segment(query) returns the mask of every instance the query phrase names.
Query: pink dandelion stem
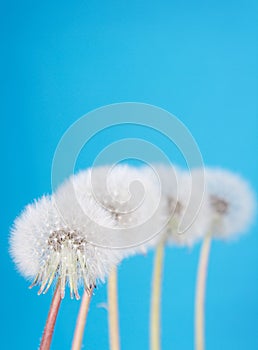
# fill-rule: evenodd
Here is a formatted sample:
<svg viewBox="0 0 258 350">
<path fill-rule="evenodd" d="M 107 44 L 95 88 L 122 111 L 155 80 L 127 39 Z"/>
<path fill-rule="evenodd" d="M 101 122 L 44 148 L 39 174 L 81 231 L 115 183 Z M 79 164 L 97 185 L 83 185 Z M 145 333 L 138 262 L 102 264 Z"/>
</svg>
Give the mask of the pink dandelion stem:
<svg viewBox="0 0 258 350">
<path fill-rule="evenodd" d="M 50 348 L 57 316 L 61 302 L 61 290 L 60 281 L 58 281 L 56 287 L 54 295 L 51 304 L 48 315 L 40 345 L 40 350 L 49 350 Z"/>
</svg>

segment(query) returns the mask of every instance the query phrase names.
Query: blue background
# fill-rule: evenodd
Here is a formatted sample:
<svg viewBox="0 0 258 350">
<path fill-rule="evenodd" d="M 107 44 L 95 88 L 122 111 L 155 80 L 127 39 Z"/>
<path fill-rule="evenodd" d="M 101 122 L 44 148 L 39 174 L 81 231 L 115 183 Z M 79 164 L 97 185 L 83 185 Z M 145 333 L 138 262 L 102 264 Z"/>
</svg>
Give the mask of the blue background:
<svg viewBox="0 0 258 350">
<path fill-rule="evenodd" d="M 97 107 L 116 102 L 135 101 L 157 105 L 170 111 L 184 122 L 197 140 L 206 164 L 222 166 L 239 172 L 249 179 L 257 193 L 257 121 L 258 67 L 257 63 L 258 5 L 257 1 L 134 1 L 27 1 L 3 0 L 0 7 L 1 45 L 1 175 L 0 253 L 1 289 L 1 349 L 36 349 L 42 332 L 52 294 L 38 297 L 35 290 L 28 290 L 28 282 L 18 275 L 8 254 L 8 232 L 13 221 L 25 204 L 51 190 L 51 163 L 57 143 L 67 128 L 82 115 Z M 257 224 L 252 230 L 238 242 L 227 244 L 215 241 L 212 247 L 207 292 L 207 349 L 258 349 L 258 245 Z M 193 349 L 193 307 L 195 276 L 200 246 L 196 246 L 191 252 L 186 249 L 167 248 L 163 292 L 162 337 L 163 349 Z M 120 266 L 119 275 L 122 349 L 148 349 L 148 323 L 151 275 L 153 252 L 144 257 L 137 257 L 126 261 Z M 86 350 L 108 349 L 107 312 L 99 304 L 106 301 L 106 287 L 101 285 L 96 292 L 91 307 L 84 342 Z M 79 303 L 66 298 L 62 304 L 53 341 L 53 349 L 69 349 Z M 111 139 L 114 140 L 127 132 L 113 130 Z M 100 147 L 92 141 L 89 154 Z M 171 160 L 180 162 L 179 155 L 170 154 Z M 87 166 L 89 161 L 84 157 L 79 166 Z M 163 142 L 161 137 L 154 140 L 157 145 Z M 145 138 L 154 142 L 148 133 Z"/>
</svg>

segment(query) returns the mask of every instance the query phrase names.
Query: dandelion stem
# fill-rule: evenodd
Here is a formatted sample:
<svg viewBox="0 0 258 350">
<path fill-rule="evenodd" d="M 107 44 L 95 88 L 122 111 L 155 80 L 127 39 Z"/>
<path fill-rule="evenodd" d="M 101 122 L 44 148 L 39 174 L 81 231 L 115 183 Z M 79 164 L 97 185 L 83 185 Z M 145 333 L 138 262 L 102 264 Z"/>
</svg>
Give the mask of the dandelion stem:
<svg viewBox="0 0 258 350">
<path fill-rule="evenodd" d="M 80 308 L 79 313 L 77 319 L 76 326 L 74 334 L 72 346 L 72 350 L 80 350 L 81 348 L 84 331 L 85 327 L 91 299 L 93 291 L 93 288 L 84 291 L 84 294 L 82 299 Z"/>
<path fill-rule="evenodd" d="M 113 350 L 119 350 L 120 348 L 119 326 L 118 305 L 118 301 L 117 280 L 117 269 L 118 268 L 114 267 L 109 276 L 108 281 L 108 304 L 109 326 L 109 333 L 110 349 Z"/>
<path fill-rule="evenodd" d="M 204 319 L 205 313 L 205 294 L 207 274 L 208 262 L 211 243 L 211 235 L 207 234 L 204 239 L 202 245 L 199 259 L 199 263 L 197 277 L 196 285 L 195 308 L 195 344 L 196 350 L 204 350 L 205 346 L 205 333 L 204 335 L 205 329 Z"/>
<path fill-rule="evenodd" d="M 162 281 L 163 260 L 164 258 L 164 241 L 161 241 L 158 246 L 156 250 L 153 273 L 152 290 L 151 311 L 150 336 L 151 350 L 160 350 L 160 312 Z"/>
<path fill-rule="evenodd" d="M 54 294 L 49 311 L 48 315 L 43 334 L 40 345 L 40 350 L 49 350 L 50 348 L 51 343 L 55 325 L 57 316 L 59 309 L 61 301 L 61 292 L 60 281 L 58 280 Z"/>
</svg>

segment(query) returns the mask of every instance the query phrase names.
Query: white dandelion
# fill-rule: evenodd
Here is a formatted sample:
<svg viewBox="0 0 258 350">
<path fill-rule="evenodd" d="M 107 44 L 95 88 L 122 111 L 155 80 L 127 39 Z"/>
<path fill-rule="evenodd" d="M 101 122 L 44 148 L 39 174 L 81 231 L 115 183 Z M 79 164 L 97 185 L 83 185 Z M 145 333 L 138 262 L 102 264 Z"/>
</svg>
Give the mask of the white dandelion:
<svg viewBox="0 0 258 350">
<path fill-rule="evenodd" d="M 99 281 L 103 281 L 110 270 L 115 265 L 121 260 L 121 253 L 116 250 L 98 247 L 90 243 L 93 235 L 101 235 L 102 229 L 96 222 L 102 221 L 103 226 L 115 224 L 111 216 L 97 205 L 93 200 L 85 198 L 84 204 L 90 214 L 90 218 L 77 211 L 78 205 L 71 200 L 69 192 L 58 191 L 57 194 L 52 197 L 47 196 L 27 206 L 21 215 L 16 219 L 11 233 L 10 244 L 10 248 L 11 254 L 19 270 L 23 276 L 29 279 L 35 278 L 31 286 L 40 285 L 38 294 L 46 293 L 55 279 L 60 279 L 61 291 L 61 297 L 63 298 L 65 294 L 65 289 L 66 281 L 69 285 L 71 297 L 75 296 L 79 300 L 78 286 L 83 283 L 86 290 L 90 289 Z"/>
<path fill-rule="evenodd" d="M 112 243 L 116 240 L 116 247 L 123 249 L 125 253 L 132 254 L 147 250 L 148 242 L 159 230 L 161 225 L 157 222 L 158 216 L 156 215 L 161 195 L 157 180 L 154 173 L 145 167 L 138 168 L 127 165 L 117 165 L 112 167 L 108 166 L 103 166 L 89 169 L 73 176 L 70 180 L 72 182 L 76 198 L 83 190 L 90 197 L 96 201 L 103 209 L 109 212 L 121 230 L 116 233 L 112 231 Z M 83 198 L 80 196 L 79 201 L 83 207 Z"/>
<path fill-rule="evenodd" d="M 206 168 L 205 172 L 206 178 L 207 188 L 209 199 L 209 204 L 211 208 L 212 214 L 210 226 L 210 230 L 213 237 L 224 239 L 227 239 L 239 234 L 247 232 L 253 221 L 255 210 L 255 197 L 249 184 L 239 175 L 223 169 L 215 168 L 216 169 Z"/>
<path fill-rule="evenodd" d="M 108 274 L 122 258 L 122 252 L 115 249 L 97 246 L 92 243 L 94 236 L 100 236 L 100 241 L 106 226 L 115 228 L 116 223 L 108 211 L 102 209 L 92 198 L 87 197 L 83 191 L 78 197 L 84 199 L 78 202 L 74 196 L 74 191 L 71 185 L 64 184 L 52 197 L 45 196 L 26 207 L 22 214 L 16 219 L 11 232 L 10 243 L 10 252 L 21 274 L 28 279 L 34 279 L 31 286 L 40 285 L 38 294 L 46 293 L 56 279 L 56 287 L 39 349 L 48 350 L 50 347 L 56 319 L 61 300 L 64 296 L 66 284 L 69 284 L 71 299 L 74 295 L 79 300 L 78 286 L 83 285 L 85 290 L 81 310 L 84 317 L 80 322 L 77 328 L 77 335 L 79 330 L 79 337 L 75 334 L 73 349 L 80 349 L 82 334 L 80 330 L 85 323 L 93 288 L 98 281 L 103 281 Z"/>
<path fill-rule="evenodd" d="M 158 169 L 161 180 L 163 199 L 164 203 L 163 210 L 165 210 L 168 221 L 163 233 L 165 237 L 163 238 L 168 244 L 191 247 L 202 238 L 207 231 L 209 214 L 209 207 L 207 204 L 207 193 L 205 188 L 204 171 L 202 177 L 199 170 L 193 169 L 189 172 L 181 170 L 177 167 L 161 167 Z"/>
<path fill-rule="evenodd" d="M 223 169 L 215 168 L 205 168 L 205 175 L 207 190 L 207 195 L 206 200 L 211 212 L 208 217 L 209 224 L 208 229 L 204 238 L 200 254 L 196 286 L 195 315 L 195 341 L 197 350 L 203 350 L 205 345 L 204 334 L 204 309 L 206 282 L 209 256 L 212 238 L 217 238 L 225 240 L 232 238 L 241 233 L 247 232 L 254 218 L 255 210 L 255 197 L 248 183 L 238 175 Z"/>
<path fill-rule="evenodd" d="M 112 167 L 108 166 L 96 167 L 81 172 L 70 179 L 75 191 L 75 197 L 83 191 L 111 215 L 116 222 L 117 226 L 121 229 L 115 239 L 117 247 L 120 247 L 123 252 L 123 256 L 128 257 L 137 254 L 145 253 L 153 244 L 153 240 L 150 239 L 160 227 L 157 222 L 156 208 L 160 197 L 158 183 L 155 174 L 147 167 L 138 168 L 127 165 L 118 165 Z M 110 345 L 111 349 L 119 349 L 118 297 L 117 284 L 118 279 L 116 266 L 110 273 L 108 279 L 109 331 Z M 83 208 L 83 198 L 79 196 L 81 204 Z M 110 232 L 113 236 L 112 243 L 114 239 L 114 232 Z M 155 226 L 152 221 L 155 220 Z"/>
<path fill-rule="evenodd" d="M 164 254 L 164 245 L 169 244 L 180 246 L 191 246 L 203 237 L 208 225 L 207 219 L 207 212 L 208 208 L 204 204 L 203 198 L 206 196 L 203 177 L 197 176 L 196 171 L 186 172 L 171 164 L 170 166 L 164 165 L 155 165 L 154 167 L 159 177 L 162 193 L 162 203 L 159 214 L 167 222 L 156 242 L 156 252 L 154 261 L 152 285 L 151 314 L 150 334 L 151 338 L 150 341 L 152 349 L 160 349 L 160 313 L 161 295 L 162 277 Z"/>
</svg>

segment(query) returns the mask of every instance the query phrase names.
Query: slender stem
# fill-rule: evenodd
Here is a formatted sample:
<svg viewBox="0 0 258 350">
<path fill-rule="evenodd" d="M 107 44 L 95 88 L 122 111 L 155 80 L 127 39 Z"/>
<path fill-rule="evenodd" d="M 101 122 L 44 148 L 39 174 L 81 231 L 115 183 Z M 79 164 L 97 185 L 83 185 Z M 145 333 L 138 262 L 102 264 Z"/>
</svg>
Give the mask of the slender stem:
<svg viewBox="0 0 258 350">
<path fill-rule="evenodd" d="M 57 316 L 59 309 L 61 301 L 61 292 L 60 281 L 58 281 L 56 287 L 54 294 L 49 311 L 48 315 L 43 334 L 40 345 L 40 350 L 49 350 L 50 348 L 51 343 L 55 325 Z"/>
<path fill-rule="evenodd" d="M 109 276 L 108 281 L 108 304 L 109 326 L 109 333 L 110 349 L 113 350 L 119 350 L 120 348 L 119 326 L 118 305 L 118 301 L 117 280 L 117 269 L 118 268 L 114 267 Z"/>
<path fill-rule="evenodd" d="M 196 350 L 204 350 L 205 346 L 205 326 L 204 322 L 205 308 L 205 294 L 207 274 L 209 255 L 211 243 L 211 235 L 209 234 L 205 236 L 202 245 L 199 260 L 198 272 L 197 277 L 196 285 L 195 308 L 195 346 Z"/>
<path fill-rule="evenodd" d="M 85 327 L 91 299 L 93 291 L 93 287 L 89 290 L 85 290 L 84 293 L 81 304 L 78 316 L 72 344 L 72 350 L 80 350 L 81 348 L 84 331 Z"/>
<path fill-rule="evenodd" d="M 163 263 L 164 255 L 164 243 L 165 242 L 161 241 L 158 246 L 156 250 L 154 265 L 153 273 L 152 290 L 151 311 L 150 336 L 151 350 L 160 350 L 160 316 L 161 300 L 162 278 Z"/>
</svg>

